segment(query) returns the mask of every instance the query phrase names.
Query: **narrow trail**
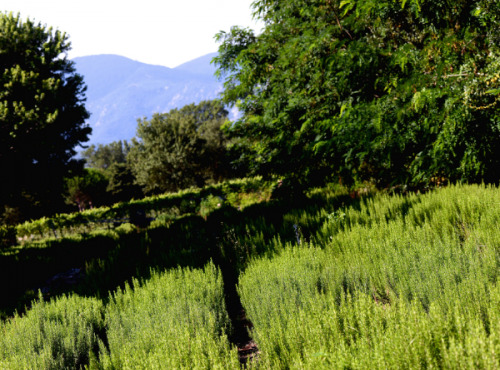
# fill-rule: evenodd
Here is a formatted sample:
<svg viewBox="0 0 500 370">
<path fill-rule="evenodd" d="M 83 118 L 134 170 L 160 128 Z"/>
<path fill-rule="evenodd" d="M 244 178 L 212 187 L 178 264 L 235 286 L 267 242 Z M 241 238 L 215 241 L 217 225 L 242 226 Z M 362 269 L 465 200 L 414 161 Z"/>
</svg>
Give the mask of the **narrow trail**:
<svg viewBox="0 0 500 370">
<path fill-rule="evenodd" d="M 239 360 L 242 365 L 246 365 L 247 362 L 252 361 L 256 359 L 259 353 L 259 351 L 256 344 L 250 336 L 249 337 L 248 331 L 253 327 L 251 322 L 246 316 L 244 309 L 242 309 L 237 316 L 235 326 L 233 326 L 235 331 L 235 338 L 233 338 L 233 342 L 238 346 L 238 352 Z"/>
<path fill-rule="evenodd" d="M 246 364 L 250 361 L 256 360 L 259 352 L 256 344 L 250 336 L 249 331 L 253 326 L 247 317 L 239 295 L 237 291 L 238 275 L 239 274 L 235 265 L 236 256 L 227 250 L 225 251 L 230 253 L 224 253 L 223 231 L 220 227 L 223 223 L 218 220 L 208 228 L 212 231 L 213 243 L 211 246 L 211 257 L 215 265 L 220 269 L 223 281 L 225 305 L 231 324 L 232 330 L 229 334 L 229 341 L 238 348 L 238 356 L 242 368 L 246 368 Z"/>
<path fill-rule="evenodd" d="M 207 221 L 207 228 L 210 232 L 209 253 L 214 264 L 218 267 L 221 272 L 224 288 L 224 297 L 226 309 L 230 320 L 232 329 L 228 338 L 230 342 L 238 348 L 238 355 L 241 367 L 246 368 L 249 362 L 258 360 L 259 351 L 255 342 L 251 337 L 249 331 L 254 327 L 247 317 L 239 295 L 237 289 L 239 274 L 236 261 L 240 258 L 235 250 L 235 246 L 238 242 L 231 227 L 232 223 L 238 220 L 239 213 L 233 214 L 225 214 L 221 212 L 218 216 L 216 213 L 210 215 Z"/>
<path fill-rule="evenodd" d="M 250 336 L 249 331 L 253 326 L 249 319 L 247 317 L 236 288 L 237 277 L 232 268 L 228 266 L 228 262 L 223 260 L 219 265 L 223 278 L 225 293 L 225 302 L 228 315 L 231 321 L 232 331 L 231 335 L 229 337 L 230 342 L 237 346 L 240 364 L 245 367 L 248 362 L 256 359 L 259 352 L 256 344 Z"/>
</svg>

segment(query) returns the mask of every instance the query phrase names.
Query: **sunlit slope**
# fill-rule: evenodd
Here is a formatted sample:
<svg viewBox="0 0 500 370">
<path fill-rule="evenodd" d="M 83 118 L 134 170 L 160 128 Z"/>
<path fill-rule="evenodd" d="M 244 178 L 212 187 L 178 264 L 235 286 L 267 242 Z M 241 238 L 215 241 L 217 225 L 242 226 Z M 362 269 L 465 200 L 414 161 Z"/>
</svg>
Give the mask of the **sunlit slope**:
<svg viewBox="0 0 500 370">
<path fill-rule="evenodd" d="M 241 277 L 239 289 L 244 306 L 255 327 L 253 334 L 261 353 L 260 365 L 264 368 L 415 368 L 428 367 L 451 368 L 497 368 L 500 364 L 500 287 L 497 283 L 500 273 L 500 190 L 478 186 L 456 186 L 421 195 L 402 197 L 379 196 L 360 203 L 359 207 L 343 209 L 327 216 L 313 243 L 281 247 L 281 252 L 276 257 L 255 260 Z"/>
<path fill-rule="evenodd" d="M 110 277 L 129 271 L 119 288 L 108 288 L 105 293 L 89 293 L 85 299 L 75 296 L 36 303 L 24 316 L 5 321 L 0 328 L 0 361 L 5 367 L 27 366 L 43 368 L 86 365 L 105 368 L 136 368 L 148 363 L 148 367 L 233 368 L 239 367 L 235 345 L 231 340 L 232 319 L 227 300 L 231 273 L 239 278 L 237 289 L 247 316 L 253 324 L 250 334 L 260 350 L 251 365 L 259 368 L 301 368 L 305 369 L 356 368 L 498 368 L 500 364 L 500 216 L 500 192 L 497 187 L 458 185 L 432 191 L 425 194 L 391 195 L 366 192 L 361 198 L 339 187 L 310 190 L 307 200 L 293 205 L 270 201 L 240 209 L 215 206 L 205 214 L 183 216 L 164 226 L 158 225 L 143 231 L 131 230 L 119 238 L 108 257 L 100 257 L 87 266 L 88 279 L 97 285 L 107 284 Z M 143 268 L 155 262 L 155 270 L 137 277 L 139 262 Z M 67 246 L 61 242 L 58 254 Z M 48 244 L 44 253 L 52 253 Z M 107 241 L 102 237 L 95 243 Z"/>
</svg>

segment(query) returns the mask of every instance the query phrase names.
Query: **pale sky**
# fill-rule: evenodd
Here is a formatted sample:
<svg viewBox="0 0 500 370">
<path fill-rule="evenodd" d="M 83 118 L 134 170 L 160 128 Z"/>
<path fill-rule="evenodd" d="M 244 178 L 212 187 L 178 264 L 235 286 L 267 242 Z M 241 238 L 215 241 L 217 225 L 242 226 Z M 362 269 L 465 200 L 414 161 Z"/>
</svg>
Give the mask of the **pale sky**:
<svg viewBox="0 0 500 370">
<path fill-rule="evenodd" d="M 232 25 L 254 28 L 257 32 L 261 26 L 252 19 L 251 4 L 254 0 L 88 0 L 84 1 L 64 0 L 0 0 L 0 12 L 20 13 L 22 20 L 28 18 L 67 33 L 73 49 L 68 54 L 69 58 L 100 54 L 116 54 L 145 63 L 173 67 L 206 54 L 217 51 L 218 45 L 214 39 L 214 35 L 221 30 L 228 31 Z"/>
</svg>

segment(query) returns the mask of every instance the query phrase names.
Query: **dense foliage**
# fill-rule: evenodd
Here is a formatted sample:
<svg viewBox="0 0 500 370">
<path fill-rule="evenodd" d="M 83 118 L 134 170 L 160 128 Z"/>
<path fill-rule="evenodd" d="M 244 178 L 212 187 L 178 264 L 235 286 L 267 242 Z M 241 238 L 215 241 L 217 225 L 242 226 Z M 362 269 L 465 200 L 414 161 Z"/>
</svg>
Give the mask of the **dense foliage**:
<svg viewBox="0 0 500 370">
<path fill-rule="evenodd" d="M 89 354 L 98 349 L 99 339 L 98 335 L 104 328 L 104 309 L 101 301 L 76 296 L 70 297 L 63 296 L 49 303 L 42 300 L 33 306 L 26 316 L 21 317 L 17 315 L 7 322 L 0 322 L 0 367 L 7 369 L 25 369 L 32 368 L 43 369 L 80 368 L 89 363 Z"/>
<path fill-rule="evenodd" d="M 0 222 L 11 222 L 52 211 L 62 203 L 63 178 L 71 167 L 76 146 L 87 140 L 91 130 L 83 123 L 89 115 L 83 104 L 85 87 L 81 76 L 76 73 L 72 63 L 65 56 L 70 47 L 67 35 L 28 20 L 23 22 L 18 16 L 10 14 L 0 14 L 0 172 L 2 176 L 2 190 L 0 194 Z"/>
<path fill-rule="evenodd" d="M 253 31 L 236 27 L 217 36 L 221 44 L 218 57 L 214 58 L 220 76 L 225 78 L 224 101 L 238 105 L 243 115 L 229 130 L 239 141 L 242 157 L 260 173 L 284 175 L 306 185 L 327 178 L 344 181 L 371 180 L 383 186 L 394 184 L 422 185 L 447 181 L 498 181 L 500 141 L 500 84 L 499 65 L 500 7 L 498 1 L 400 0 L 396 1 L 336 0 L 293 1 L 258 0 L 253 3 L 256 17 L 264 22 L 263 32 L 256 36 Z"/>
<path fill-rule="evenodd" d="M 108 170 L 115 164 L 125 164 L 127 155 L 130 150 L 130 144 L 126 141 L 119 140 L 108 144 L 90 145 L 88 148 L 81 152 L 81 155 L 85 161 L 87 167 L 104 170 Z"/>
<path fill-rule="evenodd" d="M 82 208 L 79 212 L 69 213 L 62 213 L 29 221 L 13 226 L 0 228 L 0 246 L 5 245 L 14 245 L 17 237 L 25 241 L 39 240 L 53 237 L 60 238 L 102 229 L 109 229 L 117 224 L 131 221 L 131 217 L 139 210 L 144 212 L 145 216 L 160 224 L 181 215 L 198 213 L 203 216 L 217 208 L 226 205 L 241 209 L 252 204 L 269 199 L 271 191 L 271 186 L 257 178 L 233 180 L 199 189 L 193 188 L 171 193 L 137 199 L 106 206 L 89 208 L 89 201 L 93 201 L 95 207 L 105 195 L 105 180 L 97 170 L 89 169 L 87 178 L 77 177 L 70 179 L 67 200 L 81 203 Z"/>
<path fill-rule="evenodd" d="M 231 328 L 225 305 L 223 283 L 220 273 L 211 262 L 203 269 L 174 269 L 162 274 L 155 273 L 150 279 L 142 284 L 135 279 L 133 289 L 129 286 L 114 293 L 107 309 L 107 320 L 109 351 L 104 350 L 101 361 L 103 368 L 117 369 L 160 368 L 238 368 L 238 360 L 235 348 L 230 345 L 227 334 Z"/>
<path fill-rule="evenodd" d="M 138 182 L 143 188 L 145 192 L 158 193 L 177 190 L 193 186 L 203 186 L 206 182 L 219 180 L 225 176 L 225 138 L 220 128 L 226 121 L 228 113 L 219 101 L 205 101 L 196 105 L 192 104 L 179 109 L 174 109 L 164 114 L 155 114 L 149 121 L 145 119 L 138 121 L 137 138 L 132 139 L 132 146 L 127 157 Z"/>
<path fill-rule="evenodd" d="M 105 204 L 107 200 L 107 194 L 106 190 L 108 185 L 108 180 L 104 174 L 98 170 L 91 168 L 85 168 L 81 175 L 71 177 L 66 179 L 66 203 L 77 206 L 79 211 L 97 206 L 100 206 Z"/>
<path fill-rule="evenodd" d="M 500 231 L 498 227 L 499 209 L 491 206 L 491 199 L 499 199 L 499 188 L 479 186 L 451 187 L 423 195 L 401 196 L 379 196 L 364 200 L 356 207 L 340 208 L 331 213 L 322 210 L 315 215 L 307 213 L 308 221 L 323 219 L 322 225 L 309 238 L 308 243 L 289 245 L 278 241 L 278 255 L 253 261 L 241 276 L 239 287 L 244 307 L 254 325 L 254 337 L 261 351 L 259 363 L 263 368 L 305 368 L 309 369 L 356 368 L 496 368 L 500 362 L 499 321 L 500 317 L 499 260 Z"/>
<path fill-rule="evenodd" d="M 140 199 L 144 197 L 143 189 L 137 184 L 135 176 L 131 167 L 128 163 L 113 163 L 107 172 L 109 177 L 108 181 L 107 190 L 111 203 L 124 202 L 134 199 Z"/>
<path fill-rule="evenodd" d="M 144 283 L 134 280 L 132 289 L 128 284 L 125 289 L 114 292 L 106 308 L 101 300 L 94 298 L 84 298 L 76 295 L 64 296 L 49 303 L 42 301 L 35 303 L 26 316 L 22 317 L 18 315 L 4 323 L 0 321 L 0 364 L 2 368 L 15 369 L 35 368 L 40 369 L 78 369 L 88 365 L 92 368 L 112 369 L 161 368 L 238 368 L 239 364 L 235 349 L 228 343 L 227 332 L 230 326 L 224 303 L 224 292 L 220 273 L 211 262 L 203 269 L 177 269 L 164 273 L 154 273 L 150 279 Z"/>
<path fill-rule="evenodd" d="M 265 26 L 261 35 L 236 27 L 217 36 L 222 43 L 216 62 L 225 81 L 224 102 L 238 104 L 243 116 L 234 123 L 227 122 L 227 113 L 221 101 L 203 102 L 138 121 L 137 140 L 90 147 L 84 154 L 88 167 L 82 172 L 77 165 L 66 180 L 67 200 L 87 210 L 0 227 L 0 368 L 239 368 L 246 347 L 235 329 L 249 330 L 259 350 L 250 368 L 498 368 L 500 364 L 500 219 L 498 187 L 488 185 L 455 185 L 426 192 L 397 195 L 376 192 L 369 186 L 352 191 L 336 182 L 368 181 L 384 186 L 399 184 L 424 186 L 456 180 L 498 182 L 500 127 L 500 7 L 497 0 L 341 0 L 255 0 L 253 7 Z M 85 140 L 82 80 L 60 54 L 68 50 L 65 36 L 10 16 L 0 16 L 0 67 L 14 60 L 15 67 L 5 67 L 0 94 L 0 168 L 17 176 L 0 196 L 0 212 L 14 220 L 21 203 L 36 204 L 48 187 L 60 197 L 75 145 Z M 235 160 L 232 168 L 248 168 L 270 177 L 279 176 L 280 182 L 263 182 L 258 177 L 193 188 L 229 177 L 228 155 Z M 25 181 L 13 164 L 35 177 L 53 164 L 54 178 L 35 186 Z M 137 184 L 150 194 L 185 189 L 94 209 L 95 203 L 128 199 L 138 193 Z M 26 52 L 17 59 L 8 54 L 11 38 L 26 42 L 14 50 Z M 69 142 L 60 153 L 48 150 L 59 141 L 61 135 Z M 64 121 L 74 129 L 62 133 L 54 128 Z M 37 147 L 33 133 L 47 157 L 29 152 Z M 310 186 L 330 180 L 336 184 L 318 188 Z M 245 314 L 253 325 L 242 328 Z M 20 100 L 36 90 L 33 100 Z"/>
<path fill-rule="evenodd" d="M 144 197 L 142 189 L 136 182 L 136 178 L 132 171 L 131 165 L 127 161 L 127 156 L 130 150 L 130 144 L 126 141 L 119 141 L 106 144 L 92 145 L 80 153 L 87 168 L 100 170 L 107 180 L 106 191 L 106 201 L 100 204 L 94 202 L 94 205 L 110 205 L 117 202 L 123 202 Z"/>
</svg>

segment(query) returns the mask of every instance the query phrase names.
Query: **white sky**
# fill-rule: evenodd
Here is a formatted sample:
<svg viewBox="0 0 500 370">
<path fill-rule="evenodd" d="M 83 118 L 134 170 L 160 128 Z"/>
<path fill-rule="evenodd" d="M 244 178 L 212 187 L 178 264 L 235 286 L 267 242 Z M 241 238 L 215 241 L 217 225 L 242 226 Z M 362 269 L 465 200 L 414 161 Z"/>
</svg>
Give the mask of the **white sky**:
<svg viewBox="0 0 500 370">
<path fill-rule="evenodd" d="M 15 14 L 20 13 L 22 20 L 28 18 L 67 33 L 72 46 L 69 57 L 103 54 L 118 54 L 140 62 L 173 67 L 206 54 L 217 51 L 218 45 L 214 39 L 214 35 L 221 30 L 227 31 L 234 25 L 253 28 L 258 31 L 261 27 L 252 18 L 250 5 L 254 0 L 87 0 L 0 0 L 0 12 L 11 11 Z"/>
</svg>

